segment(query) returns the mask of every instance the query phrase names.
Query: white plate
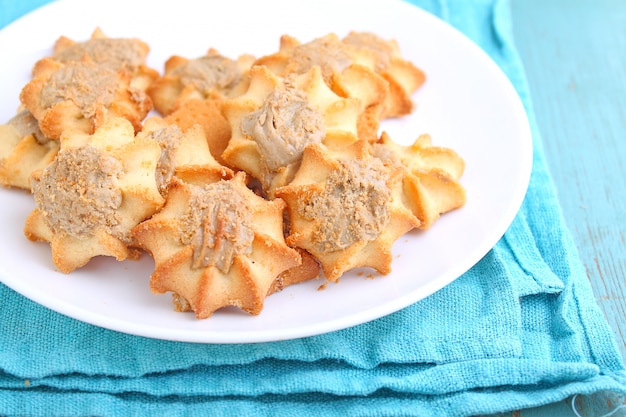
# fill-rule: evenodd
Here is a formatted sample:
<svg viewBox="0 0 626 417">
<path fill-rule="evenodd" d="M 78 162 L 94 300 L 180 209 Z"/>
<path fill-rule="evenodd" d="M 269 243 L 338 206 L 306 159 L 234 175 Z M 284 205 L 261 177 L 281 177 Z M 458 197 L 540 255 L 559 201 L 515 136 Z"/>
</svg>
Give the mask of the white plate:
<svg viewBox="0 0 626 417">
<path fill-rule="evenodd" d="M 34 205 L 30 196 L 21 191 L 0 189 L 0 280 L 15 291 L 55 311 L 98 326 L 147 337 L 205 343 L 248 343 L 289 339 L 325 333 L 370 321 L 408 306 L 447 285 L 477 263 L 501 237 L 519 209 L 528 184 L 532 162 L 531 134 L 523 106 L 509 81 L 487 55 L 456 30 L 412 5 L 399 1 L 328 0 L 303 2 L 290 0 L 254 2 L 240 0 L 217 2 L 197 2 L 193 0 L 150 3 L 114 0 L 98 2 L 63 0 L 42 7 L 1 30 L 0 41 L 4 64 L 0 68 L 0 123 L 5 123 L 16 111 L 20 89 L 29 80 L 32 63 L 51 52 L 52 42 L 62 34 L 76 40 L 87 39 L 97 25 L 110 37 L 139 37 L 151 45 L 149 64 L 162 71 L 164 61 L 174 53 L 191 58 L 203 55 L 210 46 L 231 57 L 248 52 L 258 56 L 276 51 L 280 34 L 291 34 L 303 42 L 333 32 L 341 36 L 352 30 L 367 31 L 398 41 L 404 56 L 426 71 L 428 81 L 414 97 L 419 106 L 412 116 L 383 124 L 394 140 L 409 144 L 421 133 L 430 133 L 436 145 L 454 148 L 466 161 L 466 171 L 462 179 L 469 200 L 463 209 L 444 215 L 428 232 L 408 234 L 396 242 L 392 274 L 382 276 L 364 270 L 347 273 L 338 284 L 319 292 L 320 280 L 294 286 L 268 298 L 261 316 L 252 317 L 233 308 L 220 311 L 208 320 L 196 320 L 192 314 L 174 313 L 169 295 L 153 295 L 147 286 L 153 263 L 147 255 L 138 262 L 119 262 L 106 258 L 96 258 L 85 267 L 68 275 L 54 271 L 48 244 L 28 242 L 22 233 L 23 221 Z"/>
</svg>

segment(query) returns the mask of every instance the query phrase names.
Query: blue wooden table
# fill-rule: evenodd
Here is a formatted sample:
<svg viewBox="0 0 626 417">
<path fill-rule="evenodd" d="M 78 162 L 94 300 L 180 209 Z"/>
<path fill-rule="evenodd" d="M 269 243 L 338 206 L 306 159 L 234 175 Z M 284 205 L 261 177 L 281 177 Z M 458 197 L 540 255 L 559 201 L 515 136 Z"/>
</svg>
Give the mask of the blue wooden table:
<svg viewBox="0 0 626 417">
<path fill-rule="evenodd" d="M 614 332 L 622 356 L 626 358 L 626 0 L 511 0 L 511 5 L 516 43 L 524 64 L 547 161 L 555 184 L 562 210 L 577 247 L 598 302 Z M 575 416 L 569 401 L 511 414 L 524 417 Z M 580 409 L 581 416 L 600 416 L 597 410 Z M 612 416 L 626 416 L 626 409 L 621 409 Z"/>
<path fill-rule="evenodd" d="M 613 330 L 622 354 L 626 359 L 626 85 L 626 0 L 510 0 L 517 46 L 523 60 L 546 156 L 566 222 L 571 231 L 598 302 Z M 524 417 L 575 416 L 570 399 L 556 404 L 505 414 L 505 417 L 520 416 Z M 600 416 L 596 410 L 580 409 L 581 416 Z M 626 410 L 621 410 L 613 416 L 626 416 Z"/>
</svg>

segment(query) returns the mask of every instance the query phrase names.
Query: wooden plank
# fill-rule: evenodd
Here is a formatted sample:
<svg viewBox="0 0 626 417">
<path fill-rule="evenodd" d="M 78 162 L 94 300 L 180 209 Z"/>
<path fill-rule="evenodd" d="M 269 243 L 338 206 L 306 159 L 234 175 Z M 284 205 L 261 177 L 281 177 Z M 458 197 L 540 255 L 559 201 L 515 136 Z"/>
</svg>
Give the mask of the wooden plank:
<svg viewBox="0 0 626 417">
<path fill-rule="evenodd" d="M 597 300 L 614 332 L 622 355 L 626 357 L 626 75 L 626 2 L 619 0 L 513 0 L 512 7 L 517 45 L 525 65 L 535 112 L 543 140 L 547 161 L 552 174 L 565 218 L 586 269 Z"/>
<path fill-rule="evenodd" d="M 517 46 L 525 67 L 537 122 L 542 136 L 547 162 L 552 175 L 566 222 L 570 230 L 598 302 L 616 336 L 616 341 L 623 357 L 626 357 L 626 2 L 622 0 L 510 0 Z M 508 417 L 576 416 L 571 406 L 571 398 L 558 403 L 502 415 Z M 587 416 L 593 410 L 584 410 Z"/>
</svg>

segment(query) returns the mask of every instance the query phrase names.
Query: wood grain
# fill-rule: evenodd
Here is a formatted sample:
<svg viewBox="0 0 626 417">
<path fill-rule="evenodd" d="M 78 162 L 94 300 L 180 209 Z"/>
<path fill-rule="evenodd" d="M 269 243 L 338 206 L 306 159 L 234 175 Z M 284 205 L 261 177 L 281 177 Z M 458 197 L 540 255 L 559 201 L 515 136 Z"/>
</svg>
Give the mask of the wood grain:
<svg viewBox="0 0 626 417">
<path fill-rule="evenodd" d="M 510 0 L 517 48 L 524 64 L 536 118 L 542 138 L 547 162 L 554 181 L 562 211 L 586 270 L 597 301 L 612 329 L 622 356 L 626 359 L 626 0 Z M 553 416 L 576 417 L 571 407 L 571 398 L 558 403 L 502 415 L 506 417 L 544 417 Z M 584 409 L 581 415 L 594 415 L 593 410 Z"/>
<path fill-rule="evenodd" d="M 562 210 L 584 264 L 596 298 L 615 334 L 622 356 L 626 358 L 626 3 L 620 0 L 558 0 L 546 1 L 513 0 L 512 5 L 517 45 L 525 66 L 536 117 L 542 137 L 547 161 L 554 180 Z"/>
</svg>

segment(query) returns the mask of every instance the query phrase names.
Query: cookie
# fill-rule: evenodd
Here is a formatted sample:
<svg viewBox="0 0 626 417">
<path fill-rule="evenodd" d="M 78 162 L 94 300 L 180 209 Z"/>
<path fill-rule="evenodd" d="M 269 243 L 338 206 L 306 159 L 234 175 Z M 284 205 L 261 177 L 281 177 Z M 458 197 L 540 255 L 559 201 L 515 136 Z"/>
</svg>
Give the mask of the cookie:
<svg viewBox="0 0 626 417">
<path fill-rule="evenodd" d="M 164 199 L 159 192 L 155 178 L 155 170 L 162 151 L 159 144 L 151 139 L 136 139 L 132 124 L 122 117 L 107 120 L 93 135 L 67 134 L 61 139 L 61 147 L 54 161 L 41 171 L 36 171 L 32 177 L 32 191 L 36 206 L 26 220 L 24 232 L 29 240 L 50 242 L 53 263 L 61 272 L 68 273 L 86 264 L 95 256 L 110 256 L 120 260 L 136 256 L 130 231 L 135 226 L 159 210 L 164 203 Z"/>
<path fill-rule="evenodd" d="M 283 234 L 283 215 L 285 204 L 282 200 L 267 201 L 253 193 L 246 185 L 245 174 L 240 171 L 233 179 L 220 181 L 202 186 L 188 184 L 176 179 L 171 183 L 167 201 L 163 209 L 148 220 L 133 228 L 133 234 L 138 243 L 154 257 L 155 269 L 151 276 L 150 287 L 154 293 L 173 292 L 176 310 L 192 310 L 198 319 L 210 317 L 215 311 L 227 306 L 235 306 L 253 315 L 259 314 L 274 282 L 280 274 L 301 264 L 300 253 L 286 245 Z"/>
</svg>

